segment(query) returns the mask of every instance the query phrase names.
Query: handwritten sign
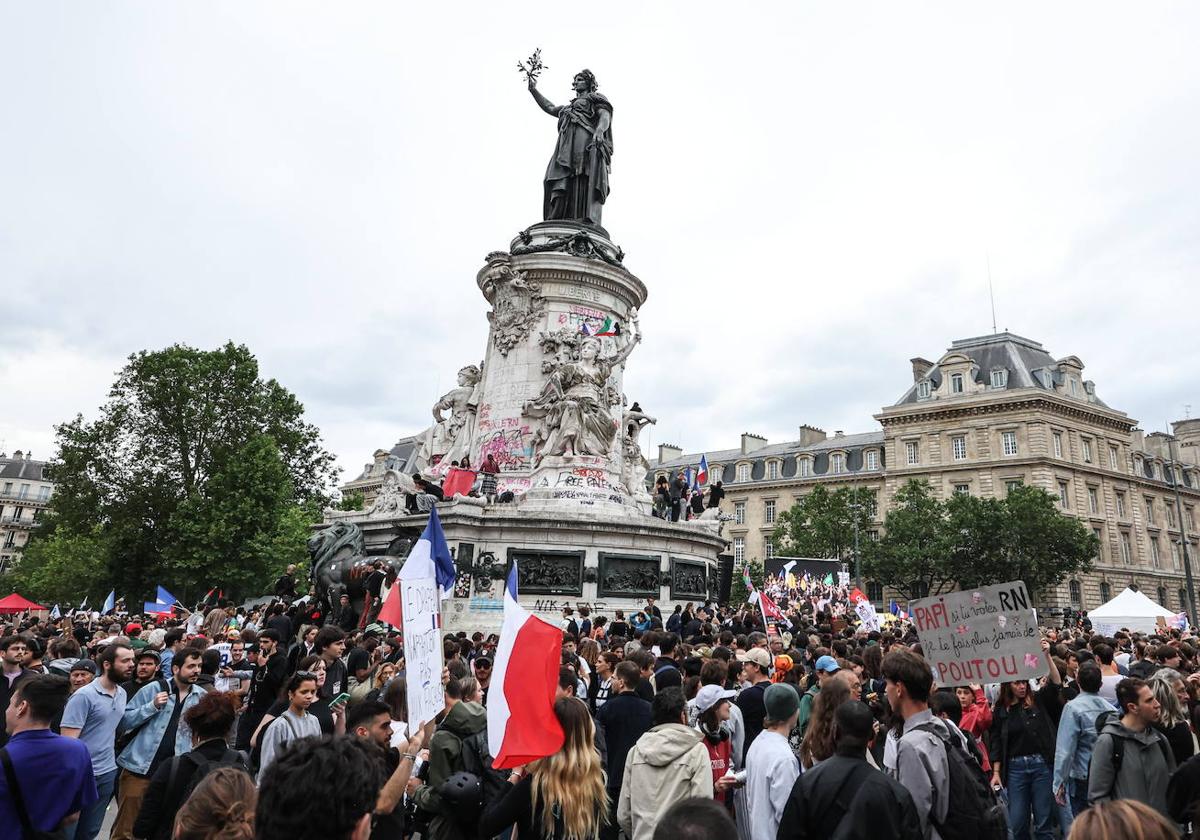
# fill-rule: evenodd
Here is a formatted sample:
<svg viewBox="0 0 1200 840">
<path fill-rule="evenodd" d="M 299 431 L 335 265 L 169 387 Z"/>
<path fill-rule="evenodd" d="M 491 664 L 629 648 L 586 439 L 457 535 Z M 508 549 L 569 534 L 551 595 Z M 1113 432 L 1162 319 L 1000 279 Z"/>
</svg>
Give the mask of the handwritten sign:
<svg viewBox="0 0 1200 840">
<path fill-rule="evenodd" d="M 838 585 L 844 587 L 849 585 L 850 581 L 850 576 L 849 572 L 839 571 L 838 574 Z"/>
<path fill-rule="evenodd" d="M 873 604 L 867 600 L 860 600 L 855 607 L 855 611 L 862 623 L 862 629 L 870 631 L 880 631 L 880 627 L 879 618 Z"/>
<path fill-rule="evenodd" d="M 1048 674 L 1048 664 L 1041 648 L 1037 622 L 1024 582 L 1016 581 L 914 601 L 910 605 L 910 612 L 926 658 L 934 668 L 935 677 L 941 685 L 952 686 L 1028 680 Z"/>
<path fill-rule="evenodd" d="M 400 586 L 403 612 L 403 631 L 407 672 L 407 705 L 409 730 L 414 733 L 420 723 L 431 721 L 444 707 L 444 697 L 441 676 L 443 666 L 440 624 L 440 601 L 435 577 L 398 580 L 396 585 Z"/>
</svg>

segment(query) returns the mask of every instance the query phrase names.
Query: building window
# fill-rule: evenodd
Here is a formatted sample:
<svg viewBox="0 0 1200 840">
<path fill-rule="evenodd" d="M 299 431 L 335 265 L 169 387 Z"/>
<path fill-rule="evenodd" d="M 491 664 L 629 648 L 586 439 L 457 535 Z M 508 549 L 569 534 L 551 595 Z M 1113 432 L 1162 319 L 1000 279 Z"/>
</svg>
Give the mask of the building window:
<svg viewBox="0 0 1200 840">
<path fill-rule="evenodd" d="M 1069 491 L 1069 482 L 1060 480 L 1058 483 L 1058 487 L 1061 507 L 1065 510 L 1070 510 Z"/>
<path fill-rule="evenodd" d="M 867 581 L 867 596 L 869 601 L 876 602 L 882 602 L 884 599 L 884 592 L 883 587 L 878 581 Z"/>
<path fill-rule="evenodd" d="M 50 488 L 46 486 L 42 486 L 38 488 L 37 501 L 44 501 L 48 499 Z"/>
<path fill-rule="evenodd" d="M 1191 529 L 1195 529 L 1196 527 L 1195 507 L 1187 506 L 1185 509 L 1185 515 Z"/>
<path fill-rule="evenodd" d="M 11 495 L 13 486 L 13 482 L 9 481 L 4 483 L 3 490 L 4 495 Z"/>
<path fill-rule="evenodd" d="M 10 531 L 5 534 L 4 547 L 7 548 L 11 548 L 15 545 L 15 540 L 16 532 Z"/>
<path fill-rule="evenodd" d="M 799 473 L 801 477 L 809 477 L 812 473 L 812 459 L 809 457 L 804 457 L 799 460 Z"/>
<path fill-rule="evenodd" d="M 1061 432 L 1054 431 L 1053 436 L 1053 454 L 1056 459 L 1062 459 L 1063 455 L 1063 436 Z"/>
<path fill-rule="evenodd" d="M 1160 568 L 1160 551 L 1158 537 L 1150 537 L 1148 538 L 1150 549 L 1151 561 L 1154 568 Z"/>
<path fill-rule="evenodd" d="M 12 522 L 21 522 L 23 518 L 24 509 L 20 507 L 13 507 Z"/>
<path fill-rule="evenodd" d="M 1180 568 L 1181 563 L 1180 544 L 1177 542 L 1172 541 L 1171 545 L 1172 553 L 1172 567 L 1176 570 Z"/>
<path fill-rule="evenodd" d="M 1167 590 L 1165 586 L 1159 586 L 1157 591 L 1158 601 L 1159 605 L 1165 605 L 1168 603 L 1167 598 Z"/>
<path fill-rule="evenodd" d="M 741 482 L 745 482 L 750 480 L 750 475 L 751 465 L 747 464 L 738 464 L 736 468 L 736 481 Z"/>
<path fill-rule="evenodd" d="M 1154 501 L 1153 497 L 1144 497 L 1146 520 L 1149 525 L 1156 525 L 1155 516 Z"/>
<path fill-rule="evenodd" d="M 1015 431 L 1005 431 L 1001 433 L 1002 437 L 1002 448 L 1004 456 L 1013 456 L 1018 454 L 1017 441 L 1017 436 Z"/>
<path fill-rule="evenodd" d="M 773 460 L 767 462 L 766 466 L 767 480 L 773 480 L 778 478 L 778 462 Z"/>
<path fill-rule="evenodd" d="M 1083 459 L 1085 463 L 1092 463 L 1093 457 L 1092 443 L 1090 439 L 1084 438 L 1082 440 L 1081 438 Z"/>
<path fill-rule="evenodd" d="M 1100 595 L 1102 602 L 1106 602 L 1111 599 L 1111 587 L 1109 583 L 1105 582 L 1101 582 L 1100 587 Z"/>
<path fill-rule="evenodd" d="M 1127 531 L 1122 531 L 1120 535 L 1121 558 L 1124 564 L 1129 565 L 1132 563 L 1132 549 L 1130 533 Z"/>
<path fill-rule="evenodd" d="M 1169 528 L 1176 528 L 1176 523 L 1175 508 L 1169 503 L 1164 503 L 1164 506 L 1166 514 L 1167 524 Z"/>
<path fill-rule="evenodd" d="M 874 471 L 878 469 L 878 451 L 873 449 L 871 450 L 867 450 L 865 454 L 865 459 L 866 469 Z"/>
<path fill-rule="evenodd" d="M 30 485 L 24 482 L 20 487 L 18 498 L 23 499 L 27 498 L 30 490 Z"/>
<path fill-rule="evenodd" d="M 1097 548 L 1097 554 L 1095 559 L 1098 561 L 1102 560 L 1103 554 L 1103 539 L 1102 530 L 1096 526 L 1092 531 L 1097 540 L 1098 547 Z"/>
<path fill-rule="evenodd" d="M 1006 491 L 1010 493 L 1024 485 L 1022 479 L 1009 479 L 1005 481 Z"/>
<path fill-rule="evenodd" d="M 930 382 L 927 380 L 919 383 L 917 390 L 918 399 L 928 399 L 931 394 L 931 389 Z"/>
<path fill-rule="evenodd" d="M 969 495 L 970 489 L 969 483 L 958 483 L 954 485 L 954 493 L 958 495 Z"/>
<path fill-rule="evenodd" d="M 833 453 L 830 457 L 830 472 L 833 474 L 839 474 L 844 472 L 844 453 Z"/>
<path fill-rule="evenodd" d="M 1096 487 L 1087 487 L 1089 510 L 1090 514 L 1098 514 L 1099 510 L 1098 495 L 1098 491 Z"/>
<path fill-rule="evenodd" d="M 764 504 L 764 519 L 767 524 L 773 524 L 776 519 L 776 500 L 767 500 Z"/>
<path fill-rule="evenodd" d="M 735 537 L 733 541 L 734 551 L 734 564 L 743 564 L 745 560 L 745 539 L 742 537 Z"/>
<path fill-rule="evenodd" d="M 1073 396 L 1078 396 L 1078 382 L 1073 376 L 1070 380 L 1071 391 Z"/>
<path fill-rule="evenodd" d="M 965 460 L 967 456 L 966 436 L 954 436 L 952 439 L 952 446 L 953 460 L 960 461 Z"/>
<path fill-rule="evenodd" d="M 1182 588 L 1178 590 L 1178 602 L 1181 611 L 1189 611 L 1189 607 L 1187 601 L 1187 594 L 1186 590 Z"/>
<path fill-rule="evenodd" d="M 1078 580 L 1071 580 L 1069 583 L 1069 593 L 1072 606 L 1079 608 L 1081 606 L 1082 602 L 1081 586 Z"/>
<path fill-rule="evenodd" d="M 867 539 L 872 542 L 879 542 L 879 534 L 878 530 L 873 529 L 867 531 L 866 534 Z"/>
<path fill-rule="evenodd" d="M 906 455 L 906 463 L 909 465 L 917 465 L 920 463 L 919 454 L 919 443 L 916 441 L 905 441 Z"/>
<path fill-rule="evenodd" d="M 1109 461 L 1110 469 L 1116 471 L 1118 467 L 1119 454 L 1118 447 L 1109 445 Z"/>
<path fill-rule="evenodd" d="M 773 540 L 767 538 L 764 545 L 765 558 L 769 559 L 773 559 L 775 555 L 775 548 Z"/>
<path fill-rule="evenodd" d="M 744 525 L 746 520 L 746 504 L 743 500 L 735 503 L 734 507 L 735 523 L 737 525 Z"/>
<path fill-rule="evenodd" d="M 1001 388 L 1005 386 L 1007 370 L 1001 369 L 991 370 L 990 377 L 990 383 L 993 388 Z"/>
<path fill-rule="evenodd" d="M 964 392 L 964 376 L 960 373 L 956 373 L 951 376 L 951 392 L 955 394 L 960 394 Z"/>
<path fill-rule="evenodd" d="M 1121 518 L 1126 518 L 1126 497 L 1124 492 L 1116 491 L 1115 495 L 1117 514 Z"/>
</svg>

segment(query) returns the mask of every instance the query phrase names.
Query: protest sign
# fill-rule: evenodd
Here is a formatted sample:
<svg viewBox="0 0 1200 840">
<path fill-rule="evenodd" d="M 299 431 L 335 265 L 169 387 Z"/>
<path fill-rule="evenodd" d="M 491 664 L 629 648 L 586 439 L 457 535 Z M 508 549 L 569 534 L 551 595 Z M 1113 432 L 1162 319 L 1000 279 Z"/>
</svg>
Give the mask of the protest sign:
<svg viewBox="0 0 1200 840">
<path fill-rule="evenodd" d="M 838 582 L 839 586 L 848 586 L 850 582 L 850 575 L 848 572 L 840 571 L 838 573 Z"/>
<path fill-rule="evenodd" d="M 443 665 L 440 626 L 440 601 L 436 578 L 432 576 L 405 580 L 402 569 L 401 576 L 396 585 L 400 587 L 403 616 L 402 624 L 407 672 L 407 707 L 410 732 L 415 732 L 419 724 L 430 721 L 444 708 L 444 697 L 441 679 Z"/>
<path fill-rule="evenodd" d="M 871 631 L 876 631 L 880 630 L 880 624 L 878 615 L 872 603 L 867 600 L 859 600 L 855 606 L 855 611 L 862 622 L 862 628 Z"/>
<path fill-rule="evenodd" d="M 936 680 L 942 685 L 951 686 L 1025 680 L 1041 677 L 1048 673 L 1048 663 L 1041 649 L 1039 630 L 1024 582 L 1015 581 L 910 602 L 910 611 L 925 657 L 933 666 Z"/>
</svg>

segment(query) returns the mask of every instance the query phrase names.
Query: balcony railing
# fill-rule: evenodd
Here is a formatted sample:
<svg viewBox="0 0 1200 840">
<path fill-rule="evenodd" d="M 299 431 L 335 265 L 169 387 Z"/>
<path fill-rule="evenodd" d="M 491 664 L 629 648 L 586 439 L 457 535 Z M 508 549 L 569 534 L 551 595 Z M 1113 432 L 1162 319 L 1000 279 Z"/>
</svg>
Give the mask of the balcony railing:
<svg viewBox="0 0 1200 840">
<path fill-rule="evenodd" d="M 44 498 L 27 492 L 23 494 L 19 491 L 10 491 L 6 492 L 0 489 L 0 499 L 17 501 L 23 504 L 46 504 L 49 500 L 49 494 Z"/>
<path fill-rule="evenodd" d="M 34 519 L 25 517 L 19 518 L 8 516 L 6 517 L 0 517 L 0 525 L 6 525 L 20 527 L 30 528 L 38 526 L 40 522 Z"/>
</svg>

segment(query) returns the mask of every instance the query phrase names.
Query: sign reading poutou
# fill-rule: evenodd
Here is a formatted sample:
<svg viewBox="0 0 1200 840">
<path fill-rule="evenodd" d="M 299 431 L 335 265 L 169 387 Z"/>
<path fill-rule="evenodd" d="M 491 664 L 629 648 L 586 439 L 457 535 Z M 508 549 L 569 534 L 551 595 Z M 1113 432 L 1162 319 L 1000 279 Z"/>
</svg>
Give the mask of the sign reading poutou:
<svg viewBox="0 0 1200 840">
<path fill-rule="evenodd" d="M 414 732 L 421 723 L 431 721 L 444 707 L 444 694 L 441 679 L 443 666 L 440 624 L 440 602 L 436 578 L 399 579 L 396 585 L 401 586 L 404 648 L 407 679 L 407 707 L 410 732 Z"/>
<path fill-rule="evenodd" d="M 1048 664 L 1041 648 L 1038 626 L 1025 585 L 1019 580 L 910 602 L 910 613 L 926 658 L 933 666 L 935 678 L 941 685 L 952 686 L 1026 680 L 1045 676 L 1048 672 Z"/>
</svg>

